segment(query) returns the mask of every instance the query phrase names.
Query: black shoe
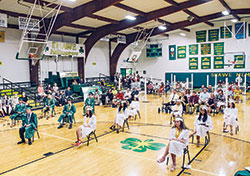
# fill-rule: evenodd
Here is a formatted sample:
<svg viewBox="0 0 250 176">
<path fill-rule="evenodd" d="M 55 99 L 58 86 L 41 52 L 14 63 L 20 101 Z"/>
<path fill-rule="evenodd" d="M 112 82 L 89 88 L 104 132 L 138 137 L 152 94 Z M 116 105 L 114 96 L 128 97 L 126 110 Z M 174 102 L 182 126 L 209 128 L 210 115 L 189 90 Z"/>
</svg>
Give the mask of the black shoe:
<svg viewBox="0 0 250 176">
<path fill-rule="evenodd" d="M 26 140 L 22 140 L 22 141 L 17 142 L 18 145 L 26 142 L 24 141 Z"/>
<path fill-rule="evenodd" d="M 230 131 L 227 130 L 223 130 L 223 133 L 228 133 Z"/>
<path fill-rule="evenodd" d="M 56 128 L 59 129 L 63 127 L 63 125 L 61 124 Z"/>
<path fill-rule="evenodd" d="M 114 128 L 114 126 L 112 126 L 111 125 L 110 130 L 113 130 Z"/>
<path fill-rule="evenodd" d="M 32 144 L 31 139 L 28 139 L 28 144 L 31 145 Z"/>
<path fill-rule="evenodd" d="M 70 124 L 69 127 L 69 129 L 72 129 L 72 124 Z"/>
<path fill-rule="evenodd" d="M 119 133 L 119 129 L 117 129 L 116 133 L 117 131 L 117 135 Z"/>
</svg>

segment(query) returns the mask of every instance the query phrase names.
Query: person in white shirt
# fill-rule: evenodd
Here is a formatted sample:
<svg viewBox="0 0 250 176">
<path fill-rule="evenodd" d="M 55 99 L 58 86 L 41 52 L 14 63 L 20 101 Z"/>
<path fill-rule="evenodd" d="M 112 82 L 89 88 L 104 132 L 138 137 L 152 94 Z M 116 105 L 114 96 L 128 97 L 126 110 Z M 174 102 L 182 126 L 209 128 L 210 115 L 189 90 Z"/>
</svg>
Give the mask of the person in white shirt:
<svg viewBox="0 0 250 176">
<path fill-rule="evenodd" d="M 196 117 L 194 122 L 195 130 L 190 136 L 191 138 L 194 134 L 196 136 L 197 140 L 197 146 L 199 146 L 200 142 L 200 137 L 206 137 L 207 133 L 207 131 L 209 131 L 213 129 L 213 126 L 211 116 L 210 117 L 207 113 L 207 110 L 205 106 L 203 106 L 200 111 L 200 114 L 197 116 Z"/>
<path fill-rule="evenodd" d="M 228 126 L 230 126 L 230 135 L 233 135 L 233 126 L 236 127 L 238 126 L 238 110 L 235 106 L 235 105 L 234 101 L 230 101 L 228 106 L 224 111 L 224 125 L 225 123 L 223 130 L 223 132 L 228 132 L 227 129 Z"/>
<path fill-rule="evenodd" d="M 169 98 L 169 102 L 168 103 L 164 103 L 165 107 L 165 111 L 167 114 L 169 110 L 171 112 L 172 111 L 170 107 L 171 106 L 175 105 L 177 100 L 179 99 L 179 97 L 175 89 L 174 89 L 172 94 L 171 94 Z"/>
<path fill-rule="evenodd" d="M 176 154 L 177 156 L 181 156 L 183 155 L 184 147 L 185 149 L 188 145 L 189 135 L 189 131 L 187 127 L 186 127 L 182 118 L 178 117 L 175 120 L 175 124 L 170 133 L 169 140 L 170 141 L 166 148 L 166 149 L 163 155 L 160 159 L 157 160 L 158 163 L 160 163 L 164 162 L 167 155 L 170 154 L 172 158 L 173 164 L 170 170 L 170 171 L 174 171 L 176 168 Z"/>
<path fill-rule="evenodd" d="M 124 99 L 128 101 L 130 104 L 132 100 L 131 99 L 132 95 L 131 97 L 131 92 L 129 88 L 128 88 L 124 95 Z"/>
<path fill-rule="evenodd" d="M 138 100 L 138 98 L 134 97 L 134 100 L 131 102 L 130 107 L 128 110 L 128 116 L 136 116 L 138 113 L 140 119 L 140 113 L 139 112 L 140 108 L 140 104 Z"/>
<path fill-rule="evenodd" d="M 202 93 L 201 93 L 199 97 L 199 101 L 200 105 L 202 105 L 207 104 L 209 97 L 210 99 L 210 94 L 208 93 L 206 88 L 204 88 Z"/>
<path fill-rule="evenodd" d="M 76 129 L 77 142 L 73 145 L 78 146 L 80 146 L 82 144 L 81 137 L 84 141 L 84 138 L 88 135 L 93 131 L 96 129 L 96 119 L 95 115 L 92 114 L 92 108 L 90 107 L 88 107 L 86 111 L 86 116 L 85 116 L 83 121 L 83 125 L 79 126 L 77 130 Z"/>
</svg>

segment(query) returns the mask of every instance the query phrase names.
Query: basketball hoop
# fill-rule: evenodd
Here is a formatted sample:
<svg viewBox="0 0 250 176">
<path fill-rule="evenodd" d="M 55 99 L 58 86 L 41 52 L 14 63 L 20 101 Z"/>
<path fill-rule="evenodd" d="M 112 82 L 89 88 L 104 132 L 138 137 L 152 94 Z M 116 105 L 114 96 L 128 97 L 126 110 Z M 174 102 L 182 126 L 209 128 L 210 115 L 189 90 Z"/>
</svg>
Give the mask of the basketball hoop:
<svg viewBox="0 0 250 176">
<path fill-rule="evenodd" d="M 39 57 L 34 54 L 30 54 L 29 57 L 31 59 L 33 67 L 34 66 L 37 64 L 38 60 L 40 60 Z"/>
</svg>

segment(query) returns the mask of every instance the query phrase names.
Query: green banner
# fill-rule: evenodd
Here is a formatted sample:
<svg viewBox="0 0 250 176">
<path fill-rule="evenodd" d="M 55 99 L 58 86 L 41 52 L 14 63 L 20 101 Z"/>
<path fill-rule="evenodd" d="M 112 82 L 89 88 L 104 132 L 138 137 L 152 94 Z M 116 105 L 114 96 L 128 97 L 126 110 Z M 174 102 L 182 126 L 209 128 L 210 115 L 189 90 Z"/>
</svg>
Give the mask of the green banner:
<svg viewBox="0 0 250 176">
<path fill-rule="evenodd" d="M 225 37 L 226 38 L 232 38 L 232 26 L 226 26 L 228 27 L 222 26 L 224 27 L 220 27 L 220 38 L 224 39 L 223 38 Z"/>
<path fill-rule="evenodd" d="M 198 68 L 198 57 L 193 57 L 189 58 L 189 70 L 197 70 Z"/>
<path fill-rule="evenodd" d="M 194 45 L 189 45 L 189 55 L 198 55 L 198 44 L 192 44 Z"/>
<path fill-rule="evenodd" d="M 207 55 L 211 54 L 211 43 L 206 43 L 208 44 L 201 44 L 201 55 Z"/>
<path fill-rule="evenodd" d="M 201 69 L 211 69 L 211 57 L 202 57 L 201 60 Z"/>
<path fill-rule="evenodd" d="M 208 30 L 208 41 L 218 41 L 219 39 L 219 29 L 211 29 L 213 30 Z"/>
<path fill-rule="evenodd" d="M 214 43 L 214 55 L 224 55 L 224 42 L 219 42 L 221 43 Z"/>
<path fill-rule="evenodd" d="M 169 45 L 169 60 L 176 60 L 176 45 Z"/>
<path fill-rule="evenodd" d="M 177 49 L 177 58 L 179 59 L 186 58 L 186 46 L 178 46 Z"/>
<path fill-rule="evenodd" d="M 201 31 L 196 31 L 196 41 L 197 43 L 206 42 L 207 31 L 205 30 Z"/>
<path fill-rule="evenodd" d="M 235 55 L 234 58 L 235 63 L 234 68 L 237 69 L 244 69 L 245 67 L 245 59 L 244 55 Z"/>
<path fill-rule="evenodd" d="M 214 69 L 224 69 L 224 56 L 215 56 L 214 59 Z"/>
</svg>

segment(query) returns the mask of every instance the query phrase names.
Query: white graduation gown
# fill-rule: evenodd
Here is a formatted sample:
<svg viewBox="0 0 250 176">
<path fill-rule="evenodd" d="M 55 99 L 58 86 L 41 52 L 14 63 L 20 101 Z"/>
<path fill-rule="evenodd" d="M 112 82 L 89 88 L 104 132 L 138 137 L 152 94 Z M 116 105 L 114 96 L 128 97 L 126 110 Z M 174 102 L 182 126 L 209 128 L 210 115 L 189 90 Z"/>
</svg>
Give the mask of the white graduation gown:
<svg viewBox="0 0 250 176">
<path fill-rule="evenodd" d="M 130 105 L 130 109 L 128 109 L 128 116 L 133 116 L 137 115 L 137 111 L 139 111 L 140 107 L 140 103 L 137 101 L 132 101 Z"/>
<path fill-rule="evenodd" d="M 238 109 L 236 108 L 232 109 L 234 108 L 226 108 L 224 112 L 224 121 L 226 125 L 231 125 L 235 127 L 239 126 L 238 125 L 238 120 L 237 122 L 238 114 Z"/>
<path fill-rule="evenodd" d="M 170 139 L 169 148 L 169 153 L 174 154 L 178 156 L 182 156 L 183 155 L 183 151 L 186 146 L 187 148 L 189 141 L 188 143 L 189 137 L 189 131 L 188 129 L 182 130 L 180 135 L 179 135 L 178 139 L 180 139 L 184 140 L 184 143 L 178 141 L 172 140 L 170 140 L 176 138 L 175 136 L 176 128 L 172 128 L 170 134 L 169 141 Z"/>
<path fill-rule="evenodd" d="M 83 139 L 93 131 L 96 129 L 96 118 L 93 114 L 92 116 L 89 120 L 87 124 L 87 118 L 85 115 L 83 122 L 84 125 L 81 125 L 82 131 L 82 137 Z M 87 125 L 89 125 L 89 127 L 84 127 Z"/>
<path fill-rule="evenodd" d="M 123 113 L 123 111 L 122 109 L 120 114 L 120 111 L 119 113 L 117 109 L 116 116 L 114 123 L 120 125 L 118 126 L 122 126 L 124 122 L 124 119 L 125 121 L 128 117 L 128 110 L 126 109 Z"/>
<path fill-rule="evenodd" d="M 205 137 L 207 135 L 207 131 L 212 130 L 213 128 L 213 126 L 211 116 L 208 115 L 207 119 L 204 123 L 201 118 L 201 120 L 198 120 L 199 116 L 200 115 L 196 116 L 196 118 L 194 124 L 196 132 L 195 136 L 196 134 L 196 136 Z M 209 127 L 207 127 L 201 124 L 209 125 L 207 126 Z"/>
<path fill-rule="evenodd" d="M 179 114 L 179 117 L 182 117 L 183 108 L 181 104 L 177 107 L 177 105 L 172 106 L 172 109 L 171 116 L 175 115 L 176 118 Z"/>
</svg>

